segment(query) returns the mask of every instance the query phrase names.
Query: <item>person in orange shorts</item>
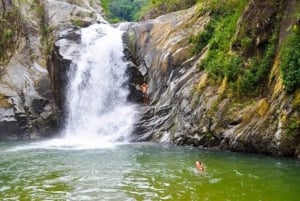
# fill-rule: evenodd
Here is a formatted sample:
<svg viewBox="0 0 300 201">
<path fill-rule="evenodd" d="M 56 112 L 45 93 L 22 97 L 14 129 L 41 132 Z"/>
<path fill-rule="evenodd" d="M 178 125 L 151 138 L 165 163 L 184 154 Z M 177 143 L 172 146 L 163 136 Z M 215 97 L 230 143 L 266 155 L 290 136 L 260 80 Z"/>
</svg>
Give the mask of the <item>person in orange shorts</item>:
<svg viewBox="0 0 300 201">
<path fill-rule="evenodd" d="M 147 92 L 148 88 L 148 86 L 144 81 L 144 83 L 140 85 L 140 88 L 143 94 L 143 101 L 144 105 L 148 105 L 148 96 Z"/>
</svg>

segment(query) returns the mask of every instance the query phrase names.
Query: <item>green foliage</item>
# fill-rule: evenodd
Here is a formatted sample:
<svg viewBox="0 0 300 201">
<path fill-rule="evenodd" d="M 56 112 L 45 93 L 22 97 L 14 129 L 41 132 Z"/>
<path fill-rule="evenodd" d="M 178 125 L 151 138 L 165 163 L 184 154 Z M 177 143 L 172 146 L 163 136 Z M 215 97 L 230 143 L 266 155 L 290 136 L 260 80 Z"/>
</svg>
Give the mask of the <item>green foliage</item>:
<svg viewBox="0 0 300 201">
<path fill-rule="evenodd" d="M 297 133 L 299 133 L 300 129 L 300 120 L 294 117 L 291 117 L 288 122 L 286 129 L 287 129 L 287 134 L 289 135 L 293 135 Z"/>
<path fill-rule="evenodd" d="M 258 73 L 259 69 L 259 64 L 258 64 L 256 59 L 252 59 L 250 63 L 250 68 L 245 71 L 243 76 L 239 82 L 238 85 L 238 91 L 245 93 L 255 90 L 256 86 L 255 84 L 260 80 Z"/>
<path fill-rule="evenodd" d="M 274 40 L 278 37 L 273 37 L 270 41 L 268 46 L 265 52 L 265 54 L 261 61 L 259 61 L 256 59 L 252 60 L 250 67 L 244 74 L 244 75 L 241 80 L 240 87 L 241 91 L 245 94 L 250 93 L 254 93 L 256 90 L 257 85 L 264 80 L 265 80 L 271 68 L 274 59 L 275 53 L 276 43 L 275 45 L 276 40 Z M 277 33 L 273 34 L 277 36 Z"/>
<path fill-rule="evenodd" d="M 148 0 L 114 0 L 110 1 L 106 0 L 101 0 L 102 7 L 104 8 L 104 11 L 110 22 L 114 23 L 122 21 L 132 21 L 136 20 L 136 16 L 139 11 L 149 3 Z"/>
<path fill-rule="evenodd" d="M 234 81 L 232 80 L 237 80 L 238 76 L 240 73 L 243 66 L 243 58 L 238 55 L 234 54 L 232 55 L 227 55 L 227 56 L 224 60 L 224 74 L 228 79 L 229 80 Z"/>
<path fill-rule="evenodd" d="M 146 16 L 149 19 L 157 17 L 161 15 L 187 8 L 191 5 L 189 4 L 185 4 L 186 2 L 193 1 L 195 4 L 195 0 L 152 0 L 147 2 L 150 2 L 138 12 L 136 16 L 136 19 L 140 19 L 144 17 L 142 16 Z"/>
<path fill-rule="evenodd" d="M 204 63 L 204 67 L 211 76 L 216 78 L 218 77 L 222 77 L 226 76 L 227 77 L 229 81 L 235 81 L 240 73 L 243 65 L 243 59 L 239 56 L 235 54 L 231 54 L 221 51 L 215 50 L 211 50 L 213 51 L 209 51 L 208 55 Z"/>
<path fill-rule="evenodd" d="M 146 0 L 114 0 L 110 1 L 106 0 L 101 0 L 102 7 L 103 7 L 107 17 L 110 22 L 131 21 L 136 21 L 142 16 L 149 12 L 154 11 L 159 14 L 163 14 L 187 8 L 195 4 L 198 0 L 150 0 L 152 1 Z"/>
<path fill-rule="evenodd" d="M 244 37 L 239 38 L 235 38 L 233 42 L 232 43 L 232 49 L 239 51 L 245 52 L 244 53 L 246 56 L 249 51 L 250 51 L 254 44 L 254 40 L 250 37 L 244 32 L 243 31 L 241 35 Z"/>
<path fill-rule="evenodd" d="M 20 30 L 20 14 L 16 8 L 11 8 L 13 9 L 3 14 L 0 18 L 0 64 L 5 64 L 8 60 L 12 54 L 17 45 L 17 40 L 19 36 Z"/>
<path fill-rule="evenodd" d="M 259 84 L 264 83 L 271 68 L 275 55 L 278 33 L 278 28 L 275 27 L 272 38 L 268 42 L 265 49 L 263 51 L 263 56 L 246 60 L 245 56 L 233 51 L 232 46 L 237 44 L 238 48 L 244 51 L 253 46 L 253 39 L 247 35 L 242 33 L 238 40 L 235 37 L 237 29 L 237 23 L 248 2 L 247 0 L 207 0 L 209 1 L 201 0 L 200 14 L 209 13 L 213 21 L 213 23 L 208 26 L 209 29 L 198 35 L 191 41 L 194 45 L 194 49 L 193 53 L 199 53 L 208 43 L 209 47 L 207 55 L 204 61 L 200 64 L 200 67 L 208 72 L 211 78 L 219 80 L 224 77 L 228 77 L 229 86 L 233 86 L 236 91 L 245 95 L 256 93 L 256 89 Z M 238 30 L 242 32 L 244 30 Z"/>
<path fill-rule="evenodd" d="M 84 26 L 86 22 L 80 19 L 72 19 L 72 24 L 79 27 L 83 27 Z"/>
<path fill-rule="evenodd" d="M 165 7 L 167 12 L 169 12 L 176 11 L 181 9 L 185 9 L 193 5 L 198 1 L 196 0 L 152 0 L 150 5 L 152 6 L 150 7 L 159 7 L 163 6 Z"/>
<path fill-rule="evenodd" d="M 7 40 L 8 39 L 12 37 L 13 35 L 13 30 L 10 28 L 4 28 L 3 31 L 3 38 Z"/>
<path fill-rule="evenodd" d="M 209 49 L 207 57 L 203 62 L 200 67 L 204 68 L 209 73 L 211 77 L 222 77 L 226 76 L 229 82 L 235 81 L 237 79 L 243 65 L 243 58 L 235 54 L 230 51 L 231 42 L 235 33 L 238 19 L 246 4 L 246 0 L 242 1 L 238 0 L 224 1 L 209 0 L 211 1 L 202 1 L 202 10 L 199 12 L 210 12 L 211 14 L 212 20 L 208 27 L 209 28 L 198 36 L 199 40 L 192 41 L 194 45 L 194 54 L 202 50 L 202 48 L 209 44 Z"/>
<path fill-rule="evenodd" d="M 210 15 L 219 16 L 224 16 L 232 14 L 232 10 L 233 12 L 236 8 L 237 10 L 244 6 L 247 1 L 243 0 L 198 0 L 198 2 L 202 3 L 202 13 L 210 12 L 212 14 Z"/>
<path fill-rule="evenodd" d="M 283 80 L 283 84 L 284 84 L 288 92 L 293 92 L 297 89 L 300 88 L 300 31 L 298 30 L 297 30 L 291 34 L 284 45 L 280 53 L 281 64 L 280 66 Z"/>
<path fill-rule="evenodd" d="M 52 48 L 52 46 L 54 38 L 51 34 L 53 30 L 47 23 L 47 21 L 45 13 L 45 6 L 43 2 L 39 0 L 34 0 L 31 4 L 30 6 L 38 18 L 40 27 L 41 37 L 40 41 L 43 46 L 43 50 L 46 55 L 47 55 L 51 54 Z M 32 60 L 34 57 L 35 56 L 32 56 Z"/>
<path fill-rule="evenodd" d="M 31 8 L 33 9 L 38 16 L 43 16 L 45 11 L 45 9 L 43 5 L 39 0 L 35 0 L 33 3 L 32 5 L 31 3 Z"/>
<path fill-rule="evenodd" d="M 215 23 L 212 19 L 206 26 L 204 30 L 197 35 L 192 37 L 190 40 L 191 43 L 193 43 L 193 47 L 192 54 L 196 54 L 200 53 L 205 46 L 207 46 L 208 43 L 211 38 L 212 38 L 215 26 Z"/>
<path fill-rule="evenodd" d="M 298 89 L 295 94 L 295 95 L 294 99 L 292 103 L 293 109 L 298 110 L 296 111 L 300 112 L 300 89 Z"/>
<path fill-rule="evenodd" d="M 104 10 L 105 13 L 109 13 L 109 0 L 101 0 L 101 5 Z"/>
</svg>

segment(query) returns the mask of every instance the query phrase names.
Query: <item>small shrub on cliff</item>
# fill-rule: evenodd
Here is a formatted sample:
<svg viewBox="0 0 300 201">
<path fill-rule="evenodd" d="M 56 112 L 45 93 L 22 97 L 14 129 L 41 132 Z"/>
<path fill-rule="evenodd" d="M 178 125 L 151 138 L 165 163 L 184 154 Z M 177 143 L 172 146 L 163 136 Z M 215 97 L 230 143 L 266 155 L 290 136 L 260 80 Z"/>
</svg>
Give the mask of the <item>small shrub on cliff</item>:
<svg viewBox="0 0 300 201">
<path fill-rule="evenodd" d="M 261 59 L 263 60 L 253 59 L 248 70 L 246 70 L 241 80 L 240 86 L 241 88 L 241 92 L 245 94 L 252 93 L 256 91 L 257 87 L 258 84 L 264 80 L 266 80 L 267 75 L 271 68 L 274 59 L 275 53 L 275 49 L 276 45 L 275 44 L 277 33 L 275 33 L 273 38 L 271 39 L 269 44 L 265 52 L 265 56 Z"/>
<path fill-rule="evenodd" d="M 166 8 L 166 12 L 172 12 L 177 11 L 183 9 L 185 9 L 193 5 L 198 1 L 196 0 L 151 0 L 151 6 L 154 7 L 160 7 L 162 4 Z"/>
<path fill-rule="evenodd" d="M 298 89 L 295 94 L 295 95 L 294 99 L 292 103 L 293 107 L 293 109 L 298 110 L 300 113 L 300 89 Z"/>
<path fill-rule="evenodd" d="M 200 53 L 205 46 L 207 46 L 207 45 L 211 38 L 212 38 L 215 27 L 215 23 L 214 20 L 212 20 L 206 25 L 204 30 L 198 34 L 192 37 L 190 41 L 193 45 L 192 54 L 196 54 Z"/>
<path fill-rule="evenodd" d="M 106 14 L 110 13 L 109 12 L 109 0 L 101 0 L 101 6 Z"/>
<path fill-rule="evenodd" d="M 300 132 L 300 120 L 295 117 L 291 117 L 288 122 L 287 127 L 286 125 L 287 133 L 287 134 L 292 135 L 298 135 L 296 134 Z"/>
<path fill-rule="evenodd" d="M 240 35 L 243 35 L 243 37 L 239 38 L 235 38 L 232 44 L 232 48 L 235 52 L 236 51 L 243 53 L 241 54 L 248 55 L 249 52 L 253 51 L 252 48 L 254 43 L 253 39 L 248 36 L 244 33 Z"/>
<path fill-rule="evenodd" d="M 204 65 L 205 69 L 208 71 L 211 76 L 216 78 L 218 77 L 222 77 L 226 76 L 227 77 L 229 81 L 233 81 L 237 80 L 239 74 L 240 74 L 243 64 L 243 59 L 239 56 L 235 54 L 231 54 L 225 53 L 221 51 L 211 50 L 213 51 L 210 51 L 203 65 Z"/>
<path fill-rule="evenodd" d="M 203 4 L 202 13 L 209 12 L 213 15 L 218 16 L 225 16 L 231 14 L 235 9 L 239 9 L 241 6 L 245 5 L 246 0 L 198 0 L 198 2 L 200 2 Z"/>
<path fill-rule="evenodd" d="M 205 69 L 209 74 L 211 78 L 219 80 L 225 77 L 228 79 L 229 85 L 238 95 L 257 95 L 257 92 L 264 92 L 264 85 L 273 63 L 276 51 L 276 46 L 278 41 L 279 27 L 274 21 L 274 26 L 266 32 L 267 36 L 272 35 L 272 38 L 265 42 L 261 43 L 257 51 L 260 53 L 253 52 L 249 53 L 254 45 L 256 37 L 255 36 L 256 27 L 249 30 L 242 26 L 238 25 L 238 21 L 245 8 L 249 1 L 243 0 L 232 0 L 228 1 L 222 0 L 211 0 L 205 1 L 203 0 L 200 9 L 201 14 L 205 13 L 209 13 L 211 17 L 215 21 L 212 33 L 208 42 L 209 46 L 208 52 L 205 60 L 200 64 L 200 68 Z M 204 36 L 200 35 L 197 41 L 200 46 L 193 49 L 197 50 L 203 48 L 206 41 L 206 34 L 204 31 Z M 281 21 L 281 15 L 279 11 L 273 19 L 277 22 Z M 298 77 L 300 80 L 300 75 L 295 73 L 295 68 L 289 66 L 289 69 L 294 69 L 293 75 Z M 287 70 L 284 74 L 288 74 L 292 70 Z M 296 84 L 289 82 L 288 84 L 295 86 Z M 299 40 L 292 43 L 300 44 Z M 294 58 L 300 58 L 299 55 Z M 237 37 L 238 33 L 240 37 Z M 293 79 L 294 81 L 298 79 Z"/>
<path fill-rule="evenodd" d="M 243 58 L 238 55 L 234 54 L 231 54 L 226 57 L 224 61 L 224 72 L 225 76 L 229 79 L 228 80 L 234 81 L 237 80 L 239 74 L 240 74 L 243 64 Z"/>
<path fill-rule="evenodd" d="M 297 30 L 291 34 L 288 38 L 286 43 L 284 45 L 280 54 L 281 64 L 280 66 L 283 80 L 283 84 L 284 84 L 288 92 L 293 93 L 296 89 L 300 88 L 300 31 L 298 30 Z"/>
<path fill-rule="evenodd" d="M 13 9 L 3 14 L 0 18 L 0 63 L 5 63 L 9 58 L 12 54 L 10 53 L 13 52 L 17 45 L 17 40 L 19 35 L 20 29 L 20 15 L 19 11 L 15 8 L 13 8 Z"/>
<path fill-rule="evenodd" d="M 79 27 L 84 27 L 86 23 L 86 22 L 80 19 L 73 19 L 71 20 L 73 25 Z"/>
<path fill-rule="evenodd" d="M 243 58 L 230 51 L 231 42 L 236 31 L 237 23 L 238 19 L 246 4 L 246 0 L 240 1 L 236 0 L 230 1 L 221 1 L 212 0 L 208 1 L 203 1 L 203 10 L 200 12 L 206 11 L 210 11 L 213 19 L 212 21 L 213 23 L 209 26 L 210 30 L 206 32 L 210 33 L 209 38 L 209 47 L 208 54 L 206 58 L 200 67 L 204 68 L 209 73 L 211 77 L 222 77 L 226 76 L 229 82 L 233 82 L 237 79 L 243 65 Z M 205 40 L 201 40 L 201 44 L 200 42 L 198 47 L 193 48 L 197 50 L 201 49 L 204 45 Z"/>
</svg>

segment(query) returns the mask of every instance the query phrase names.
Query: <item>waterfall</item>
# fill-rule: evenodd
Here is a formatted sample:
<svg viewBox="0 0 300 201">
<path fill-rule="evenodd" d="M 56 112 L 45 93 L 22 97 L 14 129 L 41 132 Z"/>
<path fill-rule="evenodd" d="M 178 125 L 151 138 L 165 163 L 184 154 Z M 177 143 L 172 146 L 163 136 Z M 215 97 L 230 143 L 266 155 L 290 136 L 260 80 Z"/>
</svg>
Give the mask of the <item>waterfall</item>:
<svg viewBox="0 0 300 201">
<path fill-rule="evenodd" d="M 68 115 L 64 132 L 65 140 L 75 144 L 103 143 L 119 141 L 124 141 L 130 134 L 134 119 L 134 107 L 126 102 L 128 91 L 126 87 L 127 78 L 125 73 L 127 64 L 124 60 L 122 37 L 122 33 L 119 29 L 114 28 L 107 24 L 95 24 L 81 30 L 81 43 L 78 58 L 75 59 L 71 65 L 71 70 L 68 76 L 69 82 L 68 87 L 68 91 L 66 95 L 67 105 L 67 111 Z"/>
</svg>

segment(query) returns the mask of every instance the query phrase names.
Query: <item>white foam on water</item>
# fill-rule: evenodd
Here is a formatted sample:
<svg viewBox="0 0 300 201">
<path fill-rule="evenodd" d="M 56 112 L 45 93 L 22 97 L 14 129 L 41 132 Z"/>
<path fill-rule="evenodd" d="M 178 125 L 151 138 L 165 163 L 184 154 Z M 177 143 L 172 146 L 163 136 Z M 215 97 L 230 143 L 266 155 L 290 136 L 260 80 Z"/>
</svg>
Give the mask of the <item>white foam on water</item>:
<svg viewBox="0 0 300 201">
<path fill-rule="evenodd" d="M 114 143 L 106 142 L 108 143 L 99 142 L 90 139 L 84 140 L 77 138 L 71 139 L 73 140 L 63 138 L 59 138 L 50 140 L 45 141 L 35 142 L 25 145 L 17 146 L 6 151 L 12 152 L 15 151 L 21 151 L 37 149 L 61 150 L 78 150 L 97 149 L 102 149 L 113 148 L 117 146 L 118 145 L 123 144 L 125 143 Z"/>
</svg>

